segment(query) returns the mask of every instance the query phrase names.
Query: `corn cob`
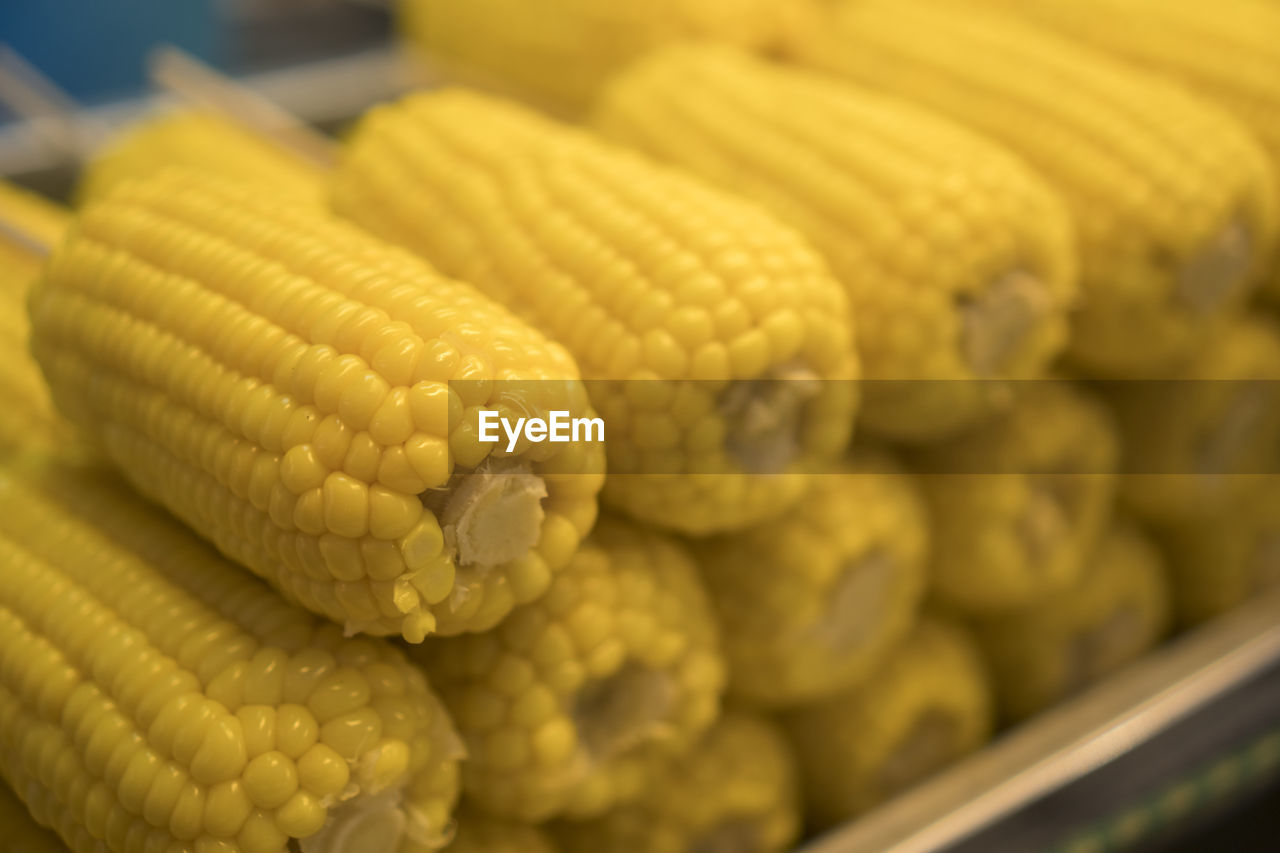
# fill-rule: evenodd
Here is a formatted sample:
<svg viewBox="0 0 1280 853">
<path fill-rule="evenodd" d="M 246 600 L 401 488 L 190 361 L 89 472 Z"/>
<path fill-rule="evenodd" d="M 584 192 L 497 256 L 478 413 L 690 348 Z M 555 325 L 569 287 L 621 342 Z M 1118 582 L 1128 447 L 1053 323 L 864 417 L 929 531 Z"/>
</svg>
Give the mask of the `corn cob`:
<svg viewBox="0 0 1280 853">
<path fill-rule="evenodd" d="M 32 300 L 33 346 L 60 408 L 91 435 L 137 487 L 294 600 L 355 630 L 420 640 L 428 633 L 486 629 L 518 603 L 537 598 L 592 524 L 604 460 L 599 443 L 521 444 L 513 451 L 481 441 L 476 423 L 481 409 L 532 416 L 558 410 L 580 414 L 590 410 L 570 357 L 467 286 L 445 280 L 414 260 L 318 213 L 192 173 L 172 172 L 123 187 L 83 213 L 71 237 L 55 252 Z"/>
<path fill-rule="evenodd" d="M 1168 380 L 1136 383 L 1124 382 L 1104 386 L 1118 425 L 1124 454 L 1125 475 L 1119 479 L 1121 500 L 1136 515 L 1149 522 L 1171 524 L 1212 513 L 1233 502 L 1240 502 L 1267 473 L 1274 473 L 1280 450 L 1280 334 L 1273 323 L 1260 316 L 1249 316 L 1225 325 L 1210 338 L 1199 357 Z"/>
<path fill-rule="evenodd" d="M 290 606 L 255 579 L 234 569 L 203 544 L 101 472 L 44 464 L 0 474 L 0 726 L 0 775 L 24 796 L 37 821 L 52 827 L 75 850 L 135 853 L 157 850 L 262 853 L 296 850 L 289 839 L 303 839 L 301 853 L 424 851 L 437 847 L 445 834 L 457 792 L 459 743 L 440 703 L 418 671 L 391 644 L 369 639 L 342 639 L 341 629 Z"/>
<path fill-rule="evenodd" d="M 865 812 L 981 746 L 991 736 L 993 712 L 986 674 L 972 638 L 958 626 L 932 618 L 924 620 L 912 635 L 884 663 L 871 679 L 854 690 L 785 715 L 783 724 L 796 751 L 809 824 L 825 828 Z"/>
<path fill-rule="evenodd" d="M 1192 626 L 1213 618 L 1265 591 L 1280 585 L 1280 478 L 1272 474 L 1262 478 L 1245 498 L 1228 503 L 1215 512 L 1157 528 L 1169 566 L 1169 574 L 1177 620 L 1181 626 Z"/>
<path fill-rule="evenodd" d="M 1115 489 L 1118 443 L 1107 411 L 1079 388 L 1060 382 L 1026 383 L 1011 413 L 983 427 L 916 455 L 913 460 L 933 522 L 932 589 L 941 602 L 964 613 L 982 613 L 1031 605 L 1073 585 L 1105 525 Z"/>
<path fill-rule="evenodd" d="M 1280 7 L 1268 0 L 1226 0 L 1209 4 L 1198 0 L 980 0 L 987 4 L 1011 11 L 1086 44 L 1175 79 L 1228 110 L 1252 131 L 1276 164 L 1280 162 Z M 1271 298 L 1280 297 L 1280 257 L 1276 257 L 1264 287 Z"/>
<path fill-rule="evenodd" d="M 862 418 L 869 427 L 897 439 L 931 439 L 966 426 L 991 408 L 994 388 L 985 378 L 1035 378 L 1066 343 L 1066 311 L 1076 292 L 1071 223 L 1064 206 L 1033 173 L 992 144 L 909 105 L 799 71 L 780 68 L 723 47 L 674 47 L 654 54 L 617 78 L 607 90 L 592 122 L 602 133 L 758 202 L 806 237 L 824 256 L 849 295 L 861 363 L 867 378 Z"/>
<path fill-rule="evenodd" d="M 6 456 L 33 445 L 64 446 L 70 437 L 70 429 L 55 412 L 43 379 L 28 350 L 29 323 L 27 318 L 26 303 L 28 289 L 39 273 L 41 260 L 36 248 L 59 240 L 67 224 L 67 215 L 55 205 L 0 180 L 0 275 L 0 400 L 5 401 L 0 416 L 0 455 Z"/>
<path fill-rule="evenodd" d="M 604 519 L 541 599 L 517 609 L 491 633 L 430 640 L 415 651 L 457 722 L 468 751 L 462 779 L 470 800 L 493 815 L 537 822 L 558 815 L 586 818 L 639 795 L 662 760 L 687 749 L 716 718 L 725 675 L 713 618 L 690 557 L 673 541 L 615 519 Z"/>
<path fill-rule="evenodd" d="M 812 0 L 613 0 L 607 4 L 588 0 L 544 0 L 535 6 L 519 0 L 398 0 L 398 27 L 412 53 L 437 73 L 532 100 L 549 109 L 573 113 L 586 108 L 608 76 L 659 45 L 691 39 L 718 41 L 766 51 L 780 46 L 803 15 L 812 13 Z"/>
<path fill-rule="evenodd" d="M 4 832 L 4 838 L 0 843 L 0 849 L 7 853 L 69 853 L 67 848 L 56 835 L 36 822 L 31 816 L 23 802 L 4 784 L 0 784 L 0 826 Z"/>
<path fill-rule="evenodd" d="M 921 102 L 994 137 L 1037 169 L 1058 189 L 1074 217 L 1082 255 L 1081 308 L 1072 336 L 1071 353 L 1080 367 L 1098 374 L 1123 377 L 1147 375 L 1189 355 L 1212 323 L 1244 304 L 1275 244 L 1277 220 L 1273 173 L 1260 146 L 1232 118 L 1167 81 L 1009 17 L 958 4 L 920 0 L 851 0 L 837 4 L 830 17 L 795 44 L 804 62 L 856 82 Z"/>
<path fill-rule="evenodd" d="M 168 167 L 183 168 L 262 188 L 279 197 L 317 204 L 321 203 L 324 187 L 322 170 L 259 135 L 217 115 L 201 112 L 176 112 L 146 121 L 124 133 L 89 163 L 77 189 L 78 201 L 83 204 L 101 199 L 122 183 L 151 176 Z"/>
<path fill-rule="evenodd" d="M 1160 556 L 1153 544 L 1135 526 L 1119 522 L 1106 533 L 1088 561 L 1079 583 L 1048 601 L 978 621 L 974 631 L 991 673 L 994 690 L 1002 715 L 1009 721 L 1021 720 L 1065 698 L 1127 664 L 1155 645 L 1164 635 L 1170 620 L 1170 591 Z"/>
<path fill-rule="evenodd" d="M 442 853 L 558 853 L 547 835 L 540 828 L 526 824 L 490 817 L 481 812 L 464 807 L 459 813 L 456 824 L 456 835 Z"/>
<path fill-rule="evenodd" d="M 733 711 L 721 719 L 688 754 L 664 768 L 640 799 L 618 807 L 595 820 L 579 822 L 562 821 L 554 825 L 553 833 L 566 853 L 780 853 L 789 849 L 798 837 L 800 808 L 794 760 L 783 734 L 768 719 Z"/>
<path fill-rule="evenodd" d="M 370 112 L 354 132 L 332 186 L 334 209 L 380 236 L 408 246 L 447 274 L 460 276 L 527 319 L 571 350 L 589 381 L 590 395 L 609 427 L 607 501 L 641 520 L 697 535 L 741 528 L 776 515 L 801 495 L 806 480 L 801 473 L 829 463 L 846 445 L 857 395 L 852 382 L 824 381 L 856 376 L 844 295 L 802 239 L 752 207 L 513 105 L 459 90 L 422 94 Z"/>
<path fill-rule="evenodd" d="M 886 455 L 862 451 L 838 472 L 816 478 L 808 494 L 781 519 L 748 531 L 695 543 L 694 551 L 718 615 L 730 676 L 730 692 L 750 705 L 781 707 L 803 703 L 844 691 L 864 678 L 911 629 L 924 591 L 929 532 L 925 509 L 914 484 Z"/>
</svg>

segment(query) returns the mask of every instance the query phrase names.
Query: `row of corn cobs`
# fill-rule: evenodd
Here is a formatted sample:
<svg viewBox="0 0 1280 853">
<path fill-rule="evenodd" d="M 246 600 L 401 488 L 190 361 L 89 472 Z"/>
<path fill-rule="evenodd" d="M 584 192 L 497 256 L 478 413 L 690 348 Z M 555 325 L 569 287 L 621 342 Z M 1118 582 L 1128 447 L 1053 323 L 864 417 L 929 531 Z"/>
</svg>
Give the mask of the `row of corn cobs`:
<svg viewBox="0 0 1280 853">
<path fill-rule="evenodd" d="M 476 86 L 428 91 L 373 110 L 352 129 L 332 170 L 319 168 L 219 117 L 182 113 L 152 121 L 121 138 L 87 170 L 76 217 L 9 188 L 0 190 L 6 405 L 0 420 L 0 770 L 5 828 L 31 817 L 77 853 L 597 851 L 767 853 L 864 811 L 984 743 L 997 721 L 1022 720 L 1141 654 L 1168 631 L 1223 612 L 1280 577 L 1280 487 L 1268 473 L 1280 446 L 1280 337 L 1264 303 L 1280 294 L 1276 188 L 1280 135 L 1280 5 L 1270 0 L 844 0 L 466 0 L 404 0 L 403 32 L 439 73 Z M 479 410 L 528 417 L 558 411 L 604 418 L 607 442 L 491 444 L 479 436 Z M 4 850 L 59 850 L 34 824 L 0 840 Z"/>
</svg>

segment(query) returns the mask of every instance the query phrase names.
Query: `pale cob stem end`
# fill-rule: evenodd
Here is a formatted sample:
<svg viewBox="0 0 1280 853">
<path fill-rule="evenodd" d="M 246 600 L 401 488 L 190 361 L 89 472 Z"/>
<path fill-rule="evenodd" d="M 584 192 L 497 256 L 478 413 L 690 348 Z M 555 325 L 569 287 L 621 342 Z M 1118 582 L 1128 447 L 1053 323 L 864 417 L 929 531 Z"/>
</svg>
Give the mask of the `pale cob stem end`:
<svg viewBox="0 0 1280 853">
<path fill-rule="evenodd" d="M 879 626 L 889 609 L 887 602 L 896 571 L 894 561 L 880 550 L 857 557 L 849 562 L 835 585 L 826 617 L 814 627 L 814 638 L 835 651 L 850 652 L 865 644 L 877 634 Z"/>
<path fill-rule="evenodd" d="M 603 762 L 625 753 L 638 745 L 663 736 L 675 697 L 675 686 L 668 675 L 633 664 L 624 667 L 614 675 L 589 685 L 578 695 L 573 710 L 573 716 L 582 741 L 591 759 Z"/>
<path fill-rule="evenodd" d="M 747 473 L 781 473 L 790 466 L 801 446 L 800 436 L 805 405 L 821 392 L 820 380 L 812 371 L 797 365 L 778 366 L 760 378 L 734 381 L 724 390 L 718 410 L 727 423 L 726 449 L 733 460 Z"/>
<path fill-rule="evenodd" d="M 1253 265 L 1255 244 L 1247 223 L 1237 217 L 1207 242 L 1200 252 L 1181 268 L 1176 284 L 1176 295 L 1185 307 L 1196 313 L 1213 313 L 1231 301 L 1238 292 L 1248 284 L 1248 275 Z"/>
<path fill-rule="evenodd" d="M 458 566 L 497 566 L 519 558 L 537 545 L 544 516 L 542 501 L 548 494 L 545 482 L 526 465 L 494 462 L 457 478 L 456 487 L 449 490 L 439 513 L 446 542 L 455 549 Z"/>
<path fill-rule="evenodd" d="M 296 843 L 300 853 L 343 853 L 347 851 L 398 851 L 408 822 L 402 804 L 402 793 L 397 790 L 384 792 L 375 796 L 355 799 L 334 810 L 323 828 L 315 834 Z"/>
<path fill-rule="evenodd" d="M 959 728 L 955 718 L 940 709 L 930 709 L 918 719 L 902 742 L 881 768 L 879 775 L 880 786 L 884 796 L 892 796 L 910 787 L 948 762 L 955 752 L 955 745 L 959 739 Z"/>
<path fill-rule="evenodd" d="M 1072 475 L 1043 474 L 1032 476 L 1031 495 L 1019 528 L 1026 552 L 1036 564 L 1044 564 L 1069 536 L 1078 513 L 1080 485 Z"/>
<path fill-rule="evenodd" d="M 691 843 L 687 853 L 750 853 L 764 849 L 761 828 L 754 822 L 740 818 L 730 818 L 706 832 Z"/>
<path fill-rule="evenodd" d="M 1013 271 L 1001 277 L 980 295 L 962 297 L 960 301 L 962 319 L 961 350 L 969 368 L 978 378 L 992 378 L 1006 375 L 1008 366 L 1019 354 L 1034 331 L 1053 310 L 1053 301 L 1043 281 L 1025 271 Z"/>
</svg>

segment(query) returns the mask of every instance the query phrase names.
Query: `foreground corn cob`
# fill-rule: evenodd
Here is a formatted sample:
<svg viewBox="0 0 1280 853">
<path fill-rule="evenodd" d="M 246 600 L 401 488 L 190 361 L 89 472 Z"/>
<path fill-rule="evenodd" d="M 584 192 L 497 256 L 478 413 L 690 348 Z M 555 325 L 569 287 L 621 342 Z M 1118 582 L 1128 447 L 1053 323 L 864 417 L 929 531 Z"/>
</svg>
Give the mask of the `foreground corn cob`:
<svg viewBox="0 0 1280 853">
<path fill-rule="evenodd" d="M 810 701 L 848 689 L 868 674 L 911 629 L 924 591 L 929 532 L 925 509 L 914 484 L 887 456 L 860 451 L 850 463 L 832 474 L 816 477 L 810 491 L 783 517 L 752 530 L 695 543 L 695 553 L 719 618 L 730 674 L 730 692 L 754 705 L 781 707 Z"/>
<path fill-rule="evenodd" d="M 1265 591 L 1280 585 L 1280 477 L 1271 475 L 1260 478 L 1244 499 L 1229 502 L 1215 512 L 1158 528 L 1169 566 L 1169 574 L 1178 621 L 1181 626 L 1195 625 L 1217 616 Z"/>
<path fill-rule="evenodd" d="M 793 845 L 799 832 L 800 804 L 793 756 L 783 734 L 769 720 L 733 711 L 721 719 L 689 753 L 662 770 L 639 799 L 616 808 L 600 818 L 582 822 L 561 821 L 554 828 L 556 838 L 567 853 L 781 853 Z"/>
<path fill-rule="evenodd" d="M 1250 316 L 1225 325 L 1210 337 L 1196 359 L 1164 381 L 1122 382 L 1104 385 L 1119 427 L 1124 453 L 1125 475 L 1120 478 L 1120 497 L 1135 514 L 1150 522 L 1175 523 L 1218 511 L 1231 502 L 1240 502 L 1265 473 L 1274 473 L 1280 453 L 1280 336 L 1274 324 L 1261 316 Z"/>
<path fill-rule="evenodd" d="M 0 782 L 0 826 L 3 830 L 4 837 L 0 844 L 0 849 L 7 853 L 69 853 L 67 848 L 56 835 L 36 822 L 22 801 L 4 784 Z"/>
<path fill-rule="evenodd" d="M 90 162 L 77 190 L 79 201 L 85 203 L 100 199 L 124 182 L 150 176 L 167 167 L 179 167 L 258 187 L 274 195 L 319 204 L 324 188 L 322 171 L 262 136 L 220 116 L 199 112 L 179 112 L 150 119 L 125 132 Z"/>
<path fill-rule="evenodd" d="M 455 836 L 442 853 L 556 853 L 556 849 L 548 837 L 541 829 L 527 824 L 490 817 L 481 812 L 463 807 L 458 816 Z"/>
<path fill-rule="evenodd" d="M 1112 503 L 1119 446 L 1106 410 L 1080 389 L 1063 382 L 1025 383 L 1011 413 L 985 426 L 917 455 L 914 460 L 935 528 L 932 555 L 933 590 L 942 602 L 969 614 L 1026 606 L 1045 599 L 1075 583 L 1084 561 L 1102 531 Z"/>
<path fill-rule="evenodd" d="M 517 609 L 492 632 L 430 641 L 415 651 L 457 721 L 468 749 L 463 782 L 470 800 L 491 813 L 533 822 L 560 815 L 588 817 L 642 793 L 659 763 L 688 748 L 716 717 L 725 675 L 713 619 L 690 557 L 672 541 L 615 519 L 605 519 L 540 600 Z"/>
<path fill-rule="evenodd" d="M 1153 544 L 1134 526 L 1120 523 L 1107 532 L 1087 561 L 1079 583 L 1049 600 L 1020 610 L 977 621 L 974 631 L 988 664 L 1001 713 L 1009 721 L 1021 720 L 1057 702 L 1132 661 L 1156 644 L 1164 635 L 1170 620 L 1170 593 L 1160 556 Z"/>
<path fill-rule="evenodd" d="M 753 199 L 799 231 L 825 256 L 850 297 L 860 359 L 867 379 L 862 416 L 866 425 L 897 438 L 933 438 L 966 425 L 986 412 L 997 389 L 985 378 L 1035 378 L 1066 343 L 1066 311 L 1076 292 L 1070 217 L 1061 203 L 1033 173 L 992 144 L 909 105 L 712 45 L 661 50 L 618 77 L 606 91 L 592 123 L 607 135 Z"/>
<path fill-rule="evenodd" d="M 809 823 L 824 828 L 865 812 L 981 746 L 991 735 L 993 712 L 987 677 L 971 637 L 956 625 L 929 618 L 883 664 L 876 674 L 859 688 L 786 715 L 783 721 L 797 755 Z"/>
<path fill-rule="evenodd" d="M 371 639 L 343 639 L 339 628 L 292 607 L 107 476 L 93 471 L 42 465 L 30 471 L 0 473 L 0 719 L 0 775 L 25 797 L 37 820 L 53 827 L 76 851 L 107 850 L 117 853 L 182 850 L 284 853 L 300 838 L 302 853 L 412 853 L 436 848 L 445 835 L 457 789 L 460 746 L 441 705 L 420 673 L 392 645 Z"/>
<path fill-rule="evenodd" d="M 844 296 L 819 259 L 798 236 L 753 207 L 518 107 L 459 89 L 418 95 L 371 111 L 354 132 L 334 180 L 333 201 L 336 211 L 392 242 L 407 245 L 447 274 L 461 276 L 535 324 L 574 353 L 608 429 L 609 473 L 604 495 L 613 505 L 642 520 L 695 534 L 742 528 L 777 514 L 802 493 L 805 471 L 829 464 L 847 444 L 856 393 L 853 382 L 855 368 Z"/>
<path fill-rule="evenodd" d="M 68 220 L 66 213 L 55 205 L 0 180 L 0 399 L 5 403 L 0 410 L 0 455 L 7 455 L 36 444 L 51 446 L 65 445 L 70 435 L 68 426 L 55 412 L 43 379 L 28 350 L 29 325 L 26 307 L 28 289 L 39 273 L 41 261 L 39 248 L 60 239 Z"/>
<path fill-rule="evenodd" d="M 599 443 L 521 444 L 512 451 L 480 440 L 476 423 L 480 409 L 546 418 L 549 411 L 590 412 L 571 358 L 474 290 L 436 275 L 419 262 L 319 213 L 191 173 L 172 172 L 124 186 L 84 212 L 70 238 L 56 250 L 32 299 L 33 345 L 61 409 L 98 441 L 136 486 L 299 603 L 345 624 L 347 629 L 421 640 L 426 633 L 487 629 L 516 604 L 538 596 L 592 524 L 604 460 Z"/>
<path fill-rule="evenodd" d="M 550 108 L 570 112 L 584 109 L 611 74 L 649 50 L 666 43 L 690 39 L 711 40 L 764 50 L 778 47 L 800 16 L 810 12 L 811 0 L 612 0 L 543 0 L 535 6 L 521 0 L 397 0 L 399 30 L 420 59 L 439 73 L 526 97 Z"/>
<path fill-rule="evenodd" d="M 1013 19 L 960 4 L 923 0 L 847 0 L 796 46 L 805 63 L 930 106 L 1000 140 L 1052 182 L 1073 213 L 1082 253 L 1082 302 L 1071 343 L 1072 355 L 1087 370 L 1113 376 L 1145 375 L 1190 354 L 1207 327 L 1245 302 L 1275 244 L 1277 220 L 1273 173 L 1260 146 L 1230 117 L 1161 79 Z"/>
</svg>

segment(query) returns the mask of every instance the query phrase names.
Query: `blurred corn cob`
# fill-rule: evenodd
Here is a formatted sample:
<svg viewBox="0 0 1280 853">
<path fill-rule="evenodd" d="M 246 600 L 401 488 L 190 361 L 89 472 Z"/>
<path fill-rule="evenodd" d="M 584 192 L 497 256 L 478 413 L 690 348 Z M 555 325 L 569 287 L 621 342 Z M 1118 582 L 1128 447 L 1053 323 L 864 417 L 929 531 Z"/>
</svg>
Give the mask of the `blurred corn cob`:
<svg viewBox="0 0 1280 853">
<path fill-rule="evenodd" d="M 39 275 L 42 259 L 41 247 L 59 241 L 69 221 L 66 213 L 55 205 L 0 179 L 0 400 L 5 401 L 0 411 L 0 457 L 34 445 L 67 447 L 71 436 L 69 427 L 55 412 L 42 376 L 28 349 L 29 326 L 26 304 L 29 287 Z"/>
<path fill-rule="evenodd" d="M 226 118 L 203 112 L 178 112 L 145 121 L 125 132 L 89 163 L 77 189 L 78 200 L 82 204 L 101 199 L 121 183 L 149 176 L 167 167 L 184 168 L 257 187 L 278 197 L 319 204 L 324 190 L 323 171 L 263 136 Z"/>
<path fill-rule="evenodd" d="M 21 800 L 11 791 L 7 785 L 0 781 L 0 826 L 4 833 L 4 838 L 0 842 L 0 849 L 7 853 L 69 853 L 68 849 L 53 832 L 37 823 Z"/>
<path fill-rule="evenodd" d="M 1065 698 L 1137 658 L 1162 639 L 1170 623 L 1170 592 L 1161 559 L 1154 545 L 1135 526 L 1119 523 L 1106 533 L 1089 558 L 1079 583 L 1047 600 L 1022 609 L 977 621 L 974 631 L 989 666 L 996 695 L 1003 716 L 1010 721 L 1023 719 Z"/>
<path fill-rule="evenodd" d="M 336 853 L 362 838 L 366 853 L 412 853 L 434 849 L 444 837 L 457 793 L 460 746 L 441 705 L 420 673 L 389 643 L 342 637 L 340 629 L 286 604 L 259 581 L 238 570 L 101 472 L 30 462 L 0 475 L 0 648 L 17 651 L 0 659 L 0 770 L 42 823 L 52 826 L 76 850 L 101 850 L 89 836 L 122 853 L 179 849 L 283 853 L 304 837 L 303 853 Z"/>
<path fill-rule="evenodd" d="M 1082 253 L 1082 301 L 1070 348 L 1080 366 L 1107 376 L 1147 375 L 1191 354 L 1207 328 L 1245 303 L 1276 243 L 1277 224 L 1274 173 L 1259 145 L 1229 116 L 1167 81 L 1012 18 L 961 4 L 923 0 L 850 0 L 832 5 L 831 14 L 795 45 L 804 63 L 932 107 L 1003 142 L 1051 181 L 1073 213 Z"/>
<path fill-rule="evenodd" d="M 1243 499 L 1232 501 L 1210 513 L 1192 517 L 1158 529 L 1169 567 L 1169 575 L 1178 622 L 1183 626 L 1195 625 L 1217 616 L 1265 591 L 1280 585 L 1280 475 L 1261 476 Z"/>
<path fill-rule="evenodd" d="M 354 131 L 336 174 L 332 198 L 336 211 L 388 240 L 408 246 L 447 274 L 460 276 L 529 320 L 574 353 L 609 431 L 606 500 L 641 520 L 695 534 L 740 529 L 777 515 L 802 494 L 805 471 L 819 470 L 844 450 L 854 413 L 856 390 L 848 380 L 857 376 L 845 297 L 817 256 L 799 236 L 747 204 L 521 108 L 459 89 L 418 95 L 372 110 Z"/>
<path fill-rule="evenodd" d="M 464 806 L 457 816 L 456 833 L 453 839 L 441 853 L 557 853 L 556 848 L 542 829 L 531 825 L 492 817 L 473 809 L 468 808 Z"/>
<path fill-rule="evenodd" d="M 965 613 L 981 613 L 1031 605 L 1073 585 L 1105 525 L 1112 504 L 1118 460 L 1118 443 L 1107 411 L 1079 388 L 1064 382 L 1023 383 L 1017 402 L 1008 414 L 980 428 L 916 454 L 912 459 L 933 520 L 932 589 L 942 602 Z"/>
<path fill-rule="evenodd" d="M 416 260 L 307 209 L 191 173 L 168 172 L 151 180 L 130 183 L 84 212 L 70 238 L 56 250 L 32 299 L 33 345 L 61 409 L 95 439 L 138 487 L 296 601 L 355 630 L 421 640 L 426 633 L 482 630 L 544 590 L 594 521 L 604 459 L 598 443 L 522 444 L 512 453 L 479 439 L 476 423 L 480 408 L 524 416 L 553 411 L 590 412 L 569 355 L 472 289 L 437 275 Z"/>
<path fill-rule="evenodd" d="M 885 662 L 870 680 L 852 691 L 785 715 L 784 723 L 797 755 L 809 823 L 818 828 L 828 827 L 865 812 L 981 746 L 991 736 L 993 712 L 986 675 L 972 638 L 957 625 L 929 618 Z"/>
<path fill-rule="evenodd" d="M 690 558 L 675 542 L 616 519 L 604 519 L 541 599 L 517 609 L 491 633 L 430 640 L 415 651 L 455 718 L 467 747 L 463 786 L 472 801 L 492 814 L 531 821 L 562 815 L 586 818 L 642 794 L 661 762 L 689 748 L 716 717 L 725 676 L 712 614 Z"/>
<path fill-rule="evenodd" d="M 783 69 L 725 48 L 698 46 L 661 50 L 619 76 L 605 92 L 592 123 L 605 134 L 762 204 L 805 236 L 823 254 L 850 296 L 859 353 L 866 379 L 862 417 L 868 426 L 895 438 L 931 439 L 964 426 L 988 412 L 996 389 L 987 378 L 1035 378 L 1066 343 L 1067 309 L 1075 295 L 1075 261 L 1070 219 L 1063 205 L 1033 173 L 995 146 L 961 128 L 906 104 L 797 70 Z"/>
<path fill-rule="evenodd" d="M 1280 6 L 1270 0 L 1221 0 L 1211 3 L 1200 0 L 976 0 L 1020 15 L 1084 43 L 1175 79 L 1227 109 L 1256 135 L 1276 164 L 1280 164 Z M 1280 297 L 1280 256 L 1275 257 L 1265 288 L 1272 298 Z"/>
<path fill-rule="evenodd" d="M 801 16 L 812 13 L 812 0 L 544 0 L 534 6 L 522 0 L 397 0 L 398 28 L 417 58 L 435 73 L 529 99 L 554 110 L 573 112 L 584 110 L 610 75 L 648 51 L 666 43 L 692 39 L 717 41 L 765 51 L 778 48 Z"/>
<path fill-rule="evenodd" d="M 722 718 L 689 753 L 662 770 L 638 800 L 619 806 L 597 819 L 581 822 L 562 821 L 554 825 L 554 833 L 565 853 L 780 853 L 795 843 L 800 827 L 800 803 L 793 757 L 782 733 L 767 719 L 732 711 Z"/>
<path fill-rule="evenodd" d="M 1193 361 L 1164 381 L 1107 383 L 1104 387 L 1123 441 L 1125 475 L 1120 478 L 1120 495 L 1126 506 L 1144 520 L 1168 525 L 1216 513 L 1229 504 L 1239 502 L 1280 462 L 1280 334 L 1273 323 L 1259 315 L 1238 319 L 1216 331 Z"/>
<path fill-rule="evenodd" d="M 754 529 L 694 543 L 695 553 L 720 622 L 730 673 L 730 692 L 754 705 L 780 707 L 812 701 L 847 689 L 866 676 L 913 627 L 926 582 L 929 532 L 925 509 L 914 483 L 885 455 L 860 451 L 850 463 L 827 475 L 815 477 L 810 491 L 782 518 Z"/>
</svg>

